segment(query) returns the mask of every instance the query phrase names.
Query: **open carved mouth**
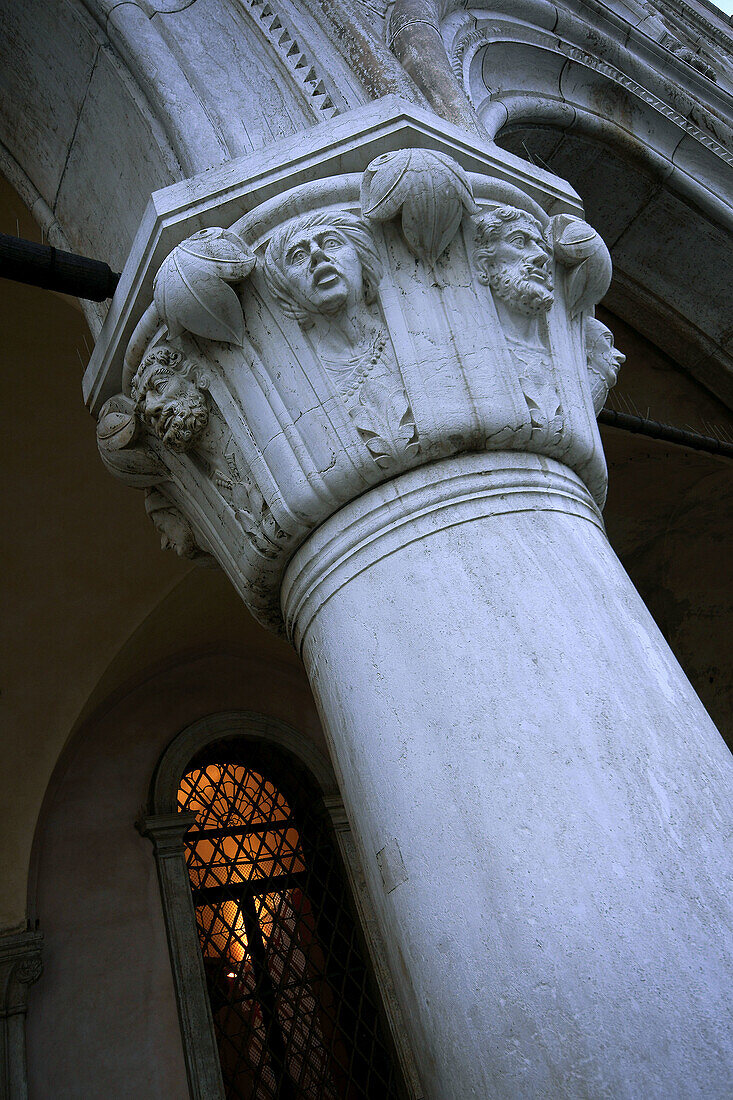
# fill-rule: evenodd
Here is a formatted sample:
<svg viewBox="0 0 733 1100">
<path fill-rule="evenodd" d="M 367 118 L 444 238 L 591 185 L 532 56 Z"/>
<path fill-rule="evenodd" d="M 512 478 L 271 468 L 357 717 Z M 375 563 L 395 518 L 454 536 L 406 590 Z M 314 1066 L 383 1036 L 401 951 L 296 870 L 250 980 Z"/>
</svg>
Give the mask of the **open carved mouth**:
<svg viewBox="0 0 733 1100">
<path fill-rule="evenodd" d="M 544 268 L 530 267 L 525 270 L 525 278 L 526 278 L 532 281 L 539 282 L 544 286 L 551 290 L 552 284 L 552 280 L 548 271 Z"/>
<path fill-rule="evenodd" d="M 332 264 L 324 264 L 315 269 L 313 276 L 313 282 L 316 287 L 323 288 L 327 288 L 333 285 L 341 279 L 341 273 Z"/>
</svg>

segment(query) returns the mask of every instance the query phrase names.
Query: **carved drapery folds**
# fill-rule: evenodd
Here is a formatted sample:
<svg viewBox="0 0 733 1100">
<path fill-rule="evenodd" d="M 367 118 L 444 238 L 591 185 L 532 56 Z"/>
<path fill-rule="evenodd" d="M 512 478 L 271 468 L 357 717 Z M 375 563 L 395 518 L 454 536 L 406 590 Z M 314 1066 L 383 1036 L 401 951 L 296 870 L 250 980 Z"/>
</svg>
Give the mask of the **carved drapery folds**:
<svg viewBox="0 0 733 1100">
<path fill-rule="evenodd" d="M 172 250 L 155 275 L 154 298 L 128 345 L 121 393 L 105 403 L 99 418 L 98 443 L 105 462 L 118 475 L 147 492 L 147 508 L 166 545 L 189 557 L 217 558 L 258 620 L 280 630 L 279 583 L 288 559 L 313 529 L 347 502 L 382 480 L 447 455 L 490 449 L 527 450 L 558 458 L 576 471 L 601 506 L 605 493 L 605 467 L 594 418 L 620 361 L 592 315 L 610 280 L 610 260 L 604 244 L 588 224 L 569 214 L 550 215 L 518 187 L 492 176 L 466 172 L 446 153 L 405 148 L 375 157 L 361 175 L 332 176 L 267 200 L 229 227 L 200 231 Z"/>
</svg>

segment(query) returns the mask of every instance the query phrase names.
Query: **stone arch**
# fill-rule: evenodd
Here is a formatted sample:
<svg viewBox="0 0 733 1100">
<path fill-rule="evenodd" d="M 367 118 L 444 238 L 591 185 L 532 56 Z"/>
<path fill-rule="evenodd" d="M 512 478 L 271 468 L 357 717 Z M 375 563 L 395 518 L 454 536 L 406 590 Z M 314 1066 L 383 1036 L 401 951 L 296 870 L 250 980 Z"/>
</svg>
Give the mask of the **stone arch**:
<svg viewBox="0 0 733 1100">
<path fill-rule="evenodd" d="M 331 762 L 319 748 L 287 723 L 255 712 L 243 711 L 228 711 L 207 716 L 188 726 L 175 737 L 161 757 L 151 783 L 149 809 L 154 814 L 178 812 L 177 794 L 181 776 L 193 757 L 212 743 L 224 739 L 261 739 L 286 751 L 298 760 L 313 777 L 324 797 L 338 798 L 338 786 Z"/>
<path fill-rule="evenodd" d="M 103 259 L 118 271 L 122 268 L 152 192 L 298 132 L 366 101 L 370 96 L 321 25 L 304 10 L 296 25 L 281 1 L 197 0 L 196 4 L 177 0 L 60 0 L 55 4 L 29 0 L 21 4 L 3 4 L 0 16 L 4 80 L 0 116 L 0 168 L 33 211 L 55 245 Z M 95 334 L 100 324 L 90 311 Z"/>
<path fill-rule="evenodd" d="M 443 23 L 443 36 L 456 80 L 463 85 L 489 135 L 501 145 L 568 180 L 581 195 L 589 218 L 609 244 L 614 261 L 615 280 L 606 305 L 642 332 L 724 402 L 733 403 L 733 358 L 726 321 L 728 305 L 717 273 L 726 267 L 733 227 L 733 156 L 729 150 L 730 128 L 715 112 L 727 98 L 724 88 L 676 56 L 660 31 L 658 43 L 636 33 L 610 11 L 590 25 L 572 3 L 560 10 L 539 0 L 492 0 L 477 11 L 449 14 Z"/>
</svg>

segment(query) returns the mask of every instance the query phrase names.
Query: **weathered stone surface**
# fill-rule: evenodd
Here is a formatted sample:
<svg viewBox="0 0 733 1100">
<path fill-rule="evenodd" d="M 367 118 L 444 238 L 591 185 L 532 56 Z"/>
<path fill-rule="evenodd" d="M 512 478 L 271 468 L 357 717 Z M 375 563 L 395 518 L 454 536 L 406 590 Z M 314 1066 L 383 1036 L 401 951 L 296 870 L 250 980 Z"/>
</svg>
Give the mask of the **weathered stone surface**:
<svg viewBox="0 0 733 1100">
<path fill-rule="evenodd" d="M 496 163 L 483 174 L 465 171 L 447 150 L 461 157 L 461 146 L 443 139 L 438 150 L 410 146 L 373 156 L 372 136 L 341 138 L 341 149 L 331 136 L 328 148 L 364 167 L 364 173 L 330 174 L 287 188 L 224 229 L 201 230 L 175 248 L 155 273 L 154 296 L 126 347 L 121 394 L 103 408 L 99 439 L 106 465 L 135 484 L 152 486 L 187 516 L 202 551 L 226 558 L 228 572 L 254 614 L 271 626 L 279 624 L 279 584 L 287 559 L 313 528 L 363 490 L 416 465 L 459 452 L 502 449 L 528 450 L 562 459 L 584 478 L 600 504 L 605 497 L 605 472 L 595 421 L 583 321 L 608 288 L 611 260 L 597 233 L 575 213 L 556 213 L 556 197 L 541 176 L 534 181 L 538 201 L 527 194 L 512 162 Z M 109 428 L 129 398 L 144 430 L 124 437 Z M 203 493 L 194 515 L 189 508 L 192 486 Z M 274 169 L 271 157 L 270 176 L 287 172 L 287 162 Z M 189 220 L 202 203 L 189 201 Z"/>
<path fill-rule="evenodd" d="M 724 999 L 733 971 L 728 945 L 733 919 L 725 901 L 730 862 L 723 845 L 731 803 L 728 752 L 607 543 L 601 519 L 607 477 L 595 419 L 623 358 L 592 310 L 611 282 L 609 251 L 560 182 L 456 135 L 431 133 L 419 113 L 395 103 L 397 117 L 371 110 L 346 134 L 339 119 L 299 146 L 285 144 L 266 166 L 253 159 L 155 198 L 168 217 L 151 212 L 86 381 L 91 406 L 100 412 L 99 451 L 110 470 L 137 487 L 146 486 L 185 518 L 199 548 L 218 560 L 257 619 L 287 634 L 302 653 L 336 763 L 425 1096 L 435 1100 L 496 1095 L 667 1097 L 683 1080 L 692 1094 L 725 1095 L 733 1081 Z"/>
<path fill-rule="evenodd" d="M 580 480 L 555 461 L 517 452 L 449 458 L 376 487 L 329 519 L 297 553 L 284 576 L 283 602 L 289 628 L 301 652 L 341 768 L 346 808 L 364 850 L 364 863 L 428 1098 L 440 1100 L 477 1096 L 609 1097 L 726 1096 L 733 1086 L 729 992 L 733 971 L 733 914 L 730 910 L 731 759 L 729 753 L 606 541 L 600 518 Z M 399 852 L 404 871 L 384 874 L 385 849 Z"/>
<path fill-rule="evenodd" d="M 30 988 L 41 976 L 43 968 L 42 957 L 43 933 L 28 930 L 0 936 L 0 1094 L 8 1100 L 27 1100 L 28 1092 L 26 1062 L 25 1023 Z"/>
</svg>

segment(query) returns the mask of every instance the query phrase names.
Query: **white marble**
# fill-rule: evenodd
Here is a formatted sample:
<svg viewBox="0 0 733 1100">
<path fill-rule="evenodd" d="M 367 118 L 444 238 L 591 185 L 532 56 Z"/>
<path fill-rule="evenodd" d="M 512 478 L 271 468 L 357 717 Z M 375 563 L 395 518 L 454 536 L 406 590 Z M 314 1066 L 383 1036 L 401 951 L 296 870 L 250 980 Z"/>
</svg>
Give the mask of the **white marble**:
<svg viewBox="0 0 733 1100">
<path fill-rule="evenodd" d="M 722 849 L 731 807 L 728 753 L 606 541 L 601 518 L 607 475 L 595 417 L 623 359 L 592 312 L 611 282 L 609 251 L 560 181 L 448 128 L 439 136 L 412 107 L 387 101 L 345 124 L 338 117 L 300 144 L 291 142 L 155 196 L 86 379 L 102 457 L 111 472 L 147 492 L 148 511 L 171 548 L 219 562 L 256 618 L 290 637 L 305 659 L 368 878 L 425 1094 L 431 1100 L 491 1096 L 608 1097 L 726 1096 L 733 1081 L 724 1003 L 731 976 L 730 856 Z"/>
<path fill-rule="evenodd" d="M 566 467 L 538 456 L 506 453 L 462 456 L 411 472 L 368 492 L 324 524 L 296 554 L 286 573 L 282 596 L 288 625 L 300 649 L 341 774 L 344 798 L 362 856 L 429 1100 L 496 1097 L 607 1098 L 611 1100 L 728 1097 L 733 1089 L 730 988 L 733 982 L 733 914 L 730 906 L 733 767 L 729 753 L 606 540 L 599 515 L 582 484 Z"/>
<path fill-rule="evenodd" d="M 269 626 L 280 626 L 279 585 L 287 560 L 312 529 L 363 490 L 412 467 L 461 451 L 515 449 L 553 455 L 580 473 L 600 505 L 605 498 L 606 476 L 591 393 L 599 372 L 589 372 L 586 333 L 594 305 L 608 289 L 611 272 L 609 253 L 597 233 L 573 211 L 556 212 L 558 187 L 538 173 L 530 196 L 512 161 L 487 163 L 483 174 L 461 167 L 462 147 L 443 139 L 441 148 L 403 147 L 374 155 L 374 133 L 345 137 L 335 122 L 317 180 L 303 181 L 296 166 L 291 183 L 224 228 L 201 229 L 179 243 L 153 271 L 153 302 L 136 293 L 123 332 L 140 317 L 125 350 L 119 392 L 100 409 L 99 444 L 106 464 L 120 475 L 169 499 L 169 509 L 184 512 L 201 553 L 218 556 L 253 613 Z M 332 174 L 348 155 L 356 168 L 358 153 L 364 171 Z M 106 363 L 119 370 L 119 345 L 115 340 Z M 189 217 L 203 204 L 193 184 Z M 111 369 L 93 383 L 99 389 L 109 385 Z M 269 174 L 284 174 L 276 160 Z M 135 277 L 148 281 L 149 266 Z"/>
</svg>

